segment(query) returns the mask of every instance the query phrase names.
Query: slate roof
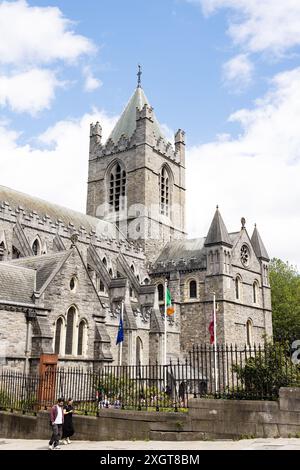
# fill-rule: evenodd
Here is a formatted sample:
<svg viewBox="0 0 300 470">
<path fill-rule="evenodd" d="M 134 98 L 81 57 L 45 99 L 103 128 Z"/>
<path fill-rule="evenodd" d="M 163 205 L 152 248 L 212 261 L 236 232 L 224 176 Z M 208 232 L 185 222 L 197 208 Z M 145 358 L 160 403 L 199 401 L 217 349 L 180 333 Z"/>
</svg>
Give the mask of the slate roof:
<svg viewBox="0 0 300 470">
<path fill-rule="evenodd" d="M 255 228 L 251 238 L 251 242 L 256 255 L 259 259 L 263 259 L 267 261 L 271 260 L 270 259 L 266 249 L 261 238 L 256 226 L 255 227 Z"/>
<path fill-rule="evenodd" d="M 205 238 L 199 238 L 195 239 L 177 240 L 167 243 L 155 263 L 163 261 L 167 261 L 171 260 L 178 261 L 181 259 L 185 259 L 187 262 L 193 258 L 199 259 L 203 257 L 204 253 L 204 246 Z"/>
<path fill-rule="evenodd" d="M 123 134 L 129 139 L 130 139 L 134 132 L 136 128 L 136 107 L 140 110 L 144 107 L 145 104 L 150 105 L 148 100 L 142 88 L 138 87 L 130 99 L 121 116 L 117 122 L 108 139 L 111 139 L 116 145 Z M 165 140 L 159 124 L 154 114 L 153 115 L 153 120 L 154 132 L 157 139 L 161 137 Z"/>
<path fill-rule="evenodd" d="M 205 246 L 210 246 L 219 244 L 223 244 L 229 246 L 233 246 L 224 222 L 221 216 L 219 209 L 217 208 L 207 236 L 205 242 Z"/>
<path fill-rule="evenodd" d="M 60 220 L 67 226 L 72 223 L 77 230 L 83 226 L 88 233 L 92 230 L 96 230 L 97 234 L 104 233 L 108 236 L 115 233 L 115 229 L 113 224 L 85 214 L 63 207 L 29 195 L 0 185 L 0 203 L 7 202 L 14 209 L 22 207 L 27 213 L 36 212 L 41 218 L 48 215 L 53 222 Z M 108 232 L 104 229 L 108 228 Z"/>
<path fill-rule="evenodd" d="M 1 262 L 0 265 L 0 300 L 26 304 L 33 304 L 32 297 L 35 286 L 36 273 L 34 270 L 19 266 L 14 266 Z"/>
<path fill-rule="evenodd" d="M 37 256 L 26 258 L 21 258 L 10 262 L 9 265 L 20 266 L 28 268 L 32 270 L 36 271 L 36 287 L 35 291 L 39 292 L 47 280 L 51 275 L 54 271 L 58 270 L 70 255 L 72 250 L 70 250 L 57 253 L 46 255 Z"/>
</svg>

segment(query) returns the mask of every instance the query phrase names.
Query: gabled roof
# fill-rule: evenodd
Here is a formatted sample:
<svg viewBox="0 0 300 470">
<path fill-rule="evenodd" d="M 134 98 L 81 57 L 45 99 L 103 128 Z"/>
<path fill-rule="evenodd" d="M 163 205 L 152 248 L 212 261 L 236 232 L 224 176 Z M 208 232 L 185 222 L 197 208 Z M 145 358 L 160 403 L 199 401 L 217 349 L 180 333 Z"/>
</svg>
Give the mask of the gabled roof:
<svg viewBox="0 0 300 470">
<path fill-rule="evenodd" d="M 108 139 L 111 139 L 116 145 L 123 134 L 129 139 L 131 138 L 136 128 L 136 107 L 140 110 L 146 105 L 150 106 L 149 102 L 142 88 L 138 86 L 130 99 L 121 116 L 117 122 Z M 161 130 L 158 121 L 153 113 L 153 122 L 154 132 L 157 139 L 160 137 L 165 139 Z"/>
<path fill-rule="evenodd" d="M 34 270 L 23 267 L 18 266 L 14 266 L 1 262 L 0 265 L 0 300 L 14 302 L 14 303 L 31 304 L 33 303 L 32 297 L 34 292 L 35 284 L 36 273 Z"/>
<path fill-rule="evenodd" d="M 220 244 L 225 245 L 232 247 L 232 242 L 230 238 L 224 222 L 221 216 L 218 206 L 216 211 L 205 241 L 205 246 L 209 246 L 216 245 Z"/>
<path fill-rule="evenodd" d="M 255 224 L 255 228 L 251 238 L 251 243 L 252 245 L 257 258 L 262 259 L 269 261 L 270 259 L 266 249 L 261 238 L 257 228 Z"/>
<path fill-rule="evenodd" d="M 155 263 L 165 261 L 178 261 L 182 259 L 188 261 L 192 259 L 199 259 L 203 256 L 204 252 L 203 250 L 205 238 L 198 238 L 196 239 L 178 240 L 172 241 L 166 244 Z"/>
<path fill-rule="evenodd" d="M 28 213 L 36 212 L 41 217 L 49 216 L 54 223 L 60 220 L 67 226 L 70 224 L 74 225 L 75 229 L 79 229 L 83 226 L 88 233 L 92 230 L 94 230 L 98 233 L 102 232 L 109 236 L 110 228 L 111 226 L 111 233 L 116 233 L 113 224 L 99 219 L 49 202 L 3 186 L 0 186 L 0 203 L 5 202 L 9 203 L 12 208 L 17 209 L 21 206 Z M 107 233 L 107 227 L 109 231 Z"/>
<path fill-rule="evenodd" d="M 53 254 L 37 256 L 26 258 L 20 258 L 16 260 L 11 261 L 9 265 L 17 266 L 20 267 L 20 266 L 28 268 L 36 272 L 36 282 L 35 291 L 40 292 L 46 282 L 52 275 L 57 273 L 62 266 L 70 255 L 72 250 L 68 250 Z"/>
</svg>

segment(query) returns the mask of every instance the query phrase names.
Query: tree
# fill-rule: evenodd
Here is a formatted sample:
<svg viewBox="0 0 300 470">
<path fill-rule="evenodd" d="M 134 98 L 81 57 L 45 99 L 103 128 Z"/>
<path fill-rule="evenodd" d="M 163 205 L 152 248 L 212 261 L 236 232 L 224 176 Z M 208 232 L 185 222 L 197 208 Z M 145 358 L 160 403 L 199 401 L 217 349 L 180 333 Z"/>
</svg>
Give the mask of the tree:
<svg viewBox="0 0 300 470">
<path fill-rule="evenodd" d="M 295 267 L 278 259 L 274 258 L 270 264 L 270 279 L 273 319 L 273 327 L 274 339 L 275 341 L 288 340 L 290 344 L 295 339 L 300 339 L 300 276 Z"/>
<path fill-rule="evenodd" d="M 278 398 L 280 388 L 290 386 L 300 387 L 300 367 L 292 362 L 290 354 L 290 346 L 288 342 L 282 343 L 270 343 L 266 342 L 264 348 L 256 350 L 256 354 L 247 359 L 245 364 L 235 366 L 234 370 L 237 374 L 238 379 L 243 383 L 245 396 L 249 398 Z"/>
</svg>

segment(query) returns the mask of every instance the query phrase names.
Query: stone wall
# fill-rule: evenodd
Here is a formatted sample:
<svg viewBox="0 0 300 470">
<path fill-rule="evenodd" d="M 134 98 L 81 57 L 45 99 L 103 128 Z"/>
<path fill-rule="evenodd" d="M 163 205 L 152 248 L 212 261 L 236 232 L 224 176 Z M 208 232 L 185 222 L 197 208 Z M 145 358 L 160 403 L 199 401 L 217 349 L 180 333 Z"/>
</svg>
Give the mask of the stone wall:
<svg viewBox="0 0 300 470">
<path fill-rule="evenodd" d="M 146 439 L 157 440 L 186 440 L 219 439 L 282 437 L 293 437 L 300 434 L 300 388 L 281 388 L 279 401 L 218 400 L 214 399 L 190 399 L 188 413 L 172 412 L 144 412 L 100 409 L 99 417 L 74 416 L 75 438 L 79 440 L 101 441 L 106 440 L 142 440 Z M 51 432 L 49 425 L 49 415 L 46 411 L 38 413 L 37 417 L 1 412 L 0 417 L 0 438 L 49 439 Z"/>
</svg>

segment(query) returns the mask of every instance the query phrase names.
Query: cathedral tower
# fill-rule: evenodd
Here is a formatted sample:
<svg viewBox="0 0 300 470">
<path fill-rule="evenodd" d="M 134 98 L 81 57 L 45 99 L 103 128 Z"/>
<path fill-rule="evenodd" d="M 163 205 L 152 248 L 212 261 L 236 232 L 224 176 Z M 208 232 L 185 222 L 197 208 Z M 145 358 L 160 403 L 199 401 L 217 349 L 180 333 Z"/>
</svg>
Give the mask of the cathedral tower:
<svg viewBox="0 0 300 470">
<path fill-rule="evenodd" d="M 166 140 L 147 98 L 141 86 L 141 73 L 139 68 L 138 79 L 138 85 L 122 114 L 106 142 L 102 142 L 102 130 L 100 124 L 91 125 L 87 209 L 87 214 L 100 218 L 116 222 L 121 232 L 129 239 L 139 241 L 149 259 L 154 260 L 163 246 L 171 240 L 185 238 L 185 133 L 179 129 L 176 133 L 173 145 Z"/>
</svg>

